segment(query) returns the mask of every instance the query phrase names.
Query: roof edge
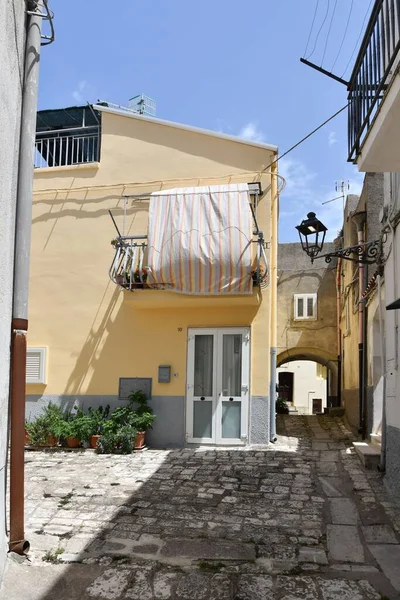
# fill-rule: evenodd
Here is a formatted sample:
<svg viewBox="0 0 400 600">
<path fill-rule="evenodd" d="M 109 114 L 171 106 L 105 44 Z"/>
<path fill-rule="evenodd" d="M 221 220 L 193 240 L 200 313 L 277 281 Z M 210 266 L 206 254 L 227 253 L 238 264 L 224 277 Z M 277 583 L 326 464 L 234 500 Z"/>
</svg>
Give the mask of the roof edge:
<svg viewBox="0 0 400 600">
<path fill-rule="evenodd" d="M 93 104 L 93 109 L 130 118 L 141 120 L 152 123 L 166 126 L 201 134 L 211 136 L 217 138 L 259 148 L 268 150 L 274 153 L 278 153 L 278 146 L 256 142 L 235 136 L 221 133 L 210 130 L 187 125 L 157 118 L 144 116 L 139 114 L 130 113 L 125 111 L 112 108 L 97 104 Z"/>
</svg>

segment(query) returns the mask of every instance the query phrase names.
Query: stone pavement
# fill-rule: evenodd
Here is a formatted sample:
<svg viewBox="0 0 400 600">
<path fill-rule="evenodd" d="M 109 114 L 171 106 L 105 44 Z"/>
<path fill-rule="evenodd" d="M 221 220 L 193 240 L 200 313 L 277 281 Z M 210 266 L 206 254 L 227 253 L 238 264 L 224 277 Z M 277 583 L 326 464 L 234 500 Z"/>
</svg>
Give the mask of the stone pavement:
<svg viewBox="0 0 400 600">
<path fill-rule="evenodd" d="M 376 600 L 400 598 L 400 505 L 387 497 L 379 472 L 365 471 L 351 449 L 352 436 L 340 420 L 328 417 L 280 416 L 278 442 L 265 448 L 231 449 L 196 448 L 192 449 L 150 450 L 130 456 L 98 456 L 92 451 L 26 452 L 26 536 L 32 545 L 29 560 L 10 560 L 0 599 L 49 600 L 123 600 L 139 598 L 145 600 Z"/>
</svg>

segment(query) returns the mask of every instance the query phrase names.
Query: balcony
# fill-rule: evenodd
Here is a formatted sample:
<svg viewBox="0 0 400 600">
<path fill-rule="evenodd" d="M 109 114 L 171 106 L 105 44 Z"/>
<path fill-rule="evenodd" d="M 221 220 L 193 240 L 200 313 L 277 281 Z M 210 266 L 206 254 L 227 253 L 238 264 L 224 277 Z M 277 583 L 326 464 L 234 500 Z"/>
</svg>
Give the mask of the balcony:
<svg viewBox="0 0 400 600">
<path fill-rule="evenodd" d="M 400 136 L 400 79 L 399 75 L 400 33 L 400 0 L 376 0 L 366 30 L 348 87 L 349 91 L 348 128 L 349 161 L 357 164 L 360 171 L 367 172 L 381 172 L 400 171 L 400 147 L 398 143 Z"/>
<path fill-rule="evenodd" d="M 37 121 L 34 160 L 34 168 L 65 167 L 93 163 L 97 163 L 100 159 L 101 115 L 90 106 L 72 107 L 64 109 L 59 109 L 39 111 L 37 115 Z"/>
<path fill-rule="evenodd" d="M 147 235 L 141 235 L 137 236 L 120 236 L 112 241 L 115 251 L 114 257 L 109 270 L 109 276 L 112 282 L 129 292 L 138 292 L 134 297 L 135 304 L 147 308 L 156 308 L 160 306 L 166 307 L 171 306 L 191 307 L 200 306 L 205 303 L 221 306 L 225 300 L 229 306 L 248 304 L 258 305 L 261 301 L 260 289 L 268 287 L 269 275 L 265 250 L 265 243 L 261 234 L 253 239 L 253 248 L 254 262 L 253 269 L 249 275 L 252 279 L 253 285 L 253 293 L 249 296 L 243 296 L 224 294 L 217 296 L 176 294 L 172 288 L 171 284 L 167 282 L 149 283 L 148 278 L 147 255 Z"/>
<path fill-rule="evenodd" d="M 52 131 L 50 136 L 48 132 L 36 134 L 35 147 L 35 160 L 34 164 L 35 168 L 54 167 L 76 165 L 94 162 L 98 162 L 99 158 L 99 144 L 100 134 L 99 127 L 87 128 L 86 127 L 67 130 Z"/>
</svg>

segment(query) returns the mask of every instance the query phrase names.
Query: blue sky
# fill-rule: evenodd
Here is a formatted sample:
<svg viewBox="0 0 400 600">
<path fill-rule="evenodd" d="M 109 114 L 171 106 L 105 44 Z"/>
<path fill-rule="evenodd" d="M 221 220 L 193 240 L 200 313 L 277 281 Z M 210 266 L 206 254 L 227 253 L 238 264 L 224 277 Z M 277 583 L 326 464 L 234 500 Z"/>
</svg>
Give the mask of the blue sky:
<svg viewBox="0 0 400 600">
<path fill-rule="evenodd" d="M 373 4 L 367 0 L 249 0 L 121 0 L 112 3 L 104 0 L 51 0 L 50 5 L 55 14 L 56 43 L 43 49 L 40 78 L 39 109 L 54 108 L 104 99 L 125 105 L 129 98 L 143 92 L 157 101 L 157 117 L 279 145 L 281 154 L 346 103 L 346 87 L 300 63 L 299 58 L 303 56 L 314 15 L 315 19 L 306 56 L 313 52 L 310 60 L 322 65 L 340 76 L 349 76 L 357 53 L 351 56 Z M 334 237 L 341 225 L 341 200 L 322 206 L 323 201 L 336 197 L 335 180 L 350 180 L 350 193 L 359 193 L 363 178 L 347 161 L 347 116 L 346 111 L 281 161 L 279 170 L 286 180 L 286 187 L 281 196 L 280 241 L 296 241 L 297 231 L 293 228 L 313 209 L 329 228 L 330 239 Z"/>
</svg>

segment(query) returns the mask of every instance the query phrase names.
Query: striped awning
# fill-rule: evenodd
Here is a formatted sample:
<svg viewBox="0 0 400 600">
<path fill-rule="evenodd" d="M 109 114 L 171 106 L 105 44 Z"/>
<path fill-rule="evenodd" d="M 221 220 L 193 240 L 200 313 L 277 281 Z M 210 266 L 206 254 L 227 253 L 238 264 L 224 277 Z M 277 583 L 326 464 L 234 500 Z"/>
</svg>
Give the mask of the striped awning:
<svg viewBox="0 0 400 600">
<path fill-rule="evenodd" d="M 150 201 L 148 241 L 148 284 L 158 285 L 175 292 L 200 295 L 213 294 L 252 294 L 252 236 L 253 226 L 247 184 L 231 184 L 220 186 L 209 186 L 172 189 L 152 194 Z"/>
</svg>

